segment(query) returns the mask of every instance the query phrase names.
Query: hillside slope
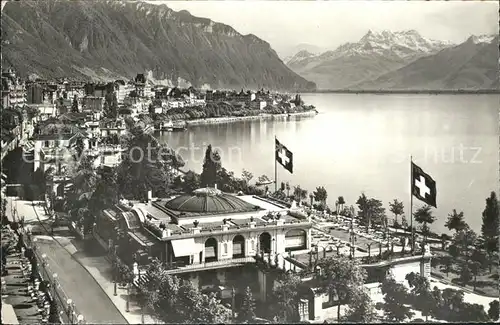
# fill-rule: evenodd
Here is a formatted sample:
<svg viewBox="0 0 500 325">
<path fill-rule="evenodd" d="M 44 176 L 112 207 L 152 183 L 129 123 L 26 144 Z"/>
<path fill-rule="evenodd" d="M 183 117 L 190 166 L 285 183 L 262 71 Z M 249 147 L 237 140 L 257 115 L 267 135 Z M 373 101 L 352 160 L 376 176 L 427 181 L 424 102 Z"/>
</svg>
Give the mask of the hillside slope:
<svg viewBox="0 0 500 325">
<path fill-rule="evenodd" d="M 23 75 L 35 74 L 46 78 L 67 76 L 85 79 L 113 79 L 119 77 L 130 78 L 141 72 L 151 71 L 155 79 L 161 79 L 168 83 L 183 86 L 193 85 L 198 87 L 225 88 L 269 88 L 279 90 L 312 90 L 316 85 L 299 76 L 286 67 L 269 44 L 253 35 L 241 35 L 229 26 L 193 16 L 186 11 L 175 12 L 165 5 L 155 5 L 141 2 L 99 1 L 71 1 L 47 0 L 36 1 L 8 2 L 2 12 L 2 37 L 3 65 L 12 66 Z"/>
</svg>

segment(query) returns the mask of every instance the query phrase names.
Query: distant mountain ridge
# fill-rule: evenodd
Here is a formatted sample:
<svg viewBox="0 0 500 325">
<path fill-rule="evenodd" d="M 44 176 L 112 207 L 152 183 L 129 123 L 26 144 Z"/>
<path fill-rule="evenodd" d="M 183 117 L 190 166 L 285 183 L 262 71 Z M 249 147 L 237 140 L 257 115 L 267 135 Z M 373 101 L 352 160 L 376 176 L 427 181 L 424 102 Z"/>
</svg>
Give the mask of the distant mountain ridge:
<svg viewBox="0 0 500 325">
<path fill-rule="evenodd" d="M 294 73 L 282 61 L 268 43 L 253 35 L 242 35 L 229 26 L 203 18 L 194 17 L 187 11 L 176 12 L 166 6 L 139 2 L 103 0 L 99 1 L 79 1 L 44 0 L 11 2 L 6 3 L 2 13 L 2 65 L 13 67 L 23 75 L 35 74 L 41 77 L 75 77 L 85 79 L 103 79 L 130 78 L 141 72 L 149 72 L 156 79 L 172 85 L 214 88 L 266 88 L 280 90 L 315 90 L 315 84 Z"/>
<path fill-rule="evenodd" d="M 334 50 L 315 55 L 306 56 L 301 52 L 285 62 L 294 71 L 309 80 L 315 81 L 319 89 L 337 89 L 348 88 L 365 80 L 369 80 L 380 76 L 386 73 L 400 68 L 421 57 L 436 53 L 443 49 L 454 45 L 453 43 L 427 39 L 414 30 L 395 32 L 386 31 L 374 32 L 370 30 L 357 42 L 343 44 Z"/>
<path fill-rule="evenodd" d="M 498 67 L 499 48 L 498 43 L 498 36 L 472 36 L 465 42 L 456 46 L 444 49 L 436 54 L 421 58 L 401 68 L 383 75 L 373 80 L 365 81 L 351 88 L 355 89 L 443 89 L 447 90 L 456 89 L 498 89 L 499 72 Z"/>
<path fill-rule="evenodd" d="M 433 90 L 448 89 L 498 89 L 498 36 L 492 35 L 471 36 L 467 41 L 461 44 L 433 40 L 422 37 L 414 30 L 395 32 L 384 31 L 379 33 L 370 31 L 357 42 L 344 44 L 332 51 L 328 51 L 318 55 L 301 52 L 286 61 L 287 65 L 293 70 L 309 80 L 316 82 L 319 89 L 362 89 L 367 90 L 422 89 Z"/>
</svg>

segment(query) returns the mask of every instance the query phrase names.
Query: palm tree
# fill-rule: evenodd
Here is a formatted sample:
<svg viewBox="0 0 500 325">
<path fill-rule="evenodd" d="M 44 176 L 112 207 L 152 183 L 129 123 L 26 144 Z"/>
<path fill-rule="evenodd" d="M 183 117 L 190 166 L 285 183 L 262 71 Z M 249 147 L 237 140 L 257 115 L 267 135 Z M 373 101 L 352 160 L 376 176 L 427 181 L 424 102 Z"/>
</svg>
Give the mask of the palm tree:
<svg viewBox="0 0 500 325">
<path fill-rule="evenodd" d="M 314 195 L 313 194 L 309 194 L 310 201 L 311 209 L 313 208 L 313 203 Z"/>
<path fill-rule="evenodd" d="M 371 256 L 371 249 L 372 243 L 367 243 L 366 246 L 367 244 L 368 258 L 372 257 Z"/>
<path fill-rule="evenodd" d="M 294 195 L 297 202 L 299 203 L 303 200 L 307 198 L 307 194 L 308 194 L 307 190 L 302 189 L 300 186 L 295 186 L 294 189 Z"/>
<path fill-rule="evenodd" d="M 340 207 L 340 211 L 342 211 L 344 207 L 345 201 L 343 196 L 339 196 L 338 199 L 338 203 Z"/>
<path fill-rule="evenodd" d="M 326 189 L 322 186 L 318 187 L 317 187 L 315 191 L 313 193 L 314 199 L 322 204 L 324 208 L 326 205 L 326 200 L 328 196 Z"/>
<path fill-rule="evenodd" d="M 403 214 L 404 212 L 404 204 L 396 199 L 395 198 L 393 202 L 389 202 L 390 209 L 389 210 L 393 213 L 395 217 L 394 224 L 395 226 L 398 222 L 398 216 Z"/>
<path fill-rule="evenodd" d="M 422 233 L 424 236 L 424 244 L 426 243 L 427 237 L 429 233 L 429 229 L 428 224 L 429 224 L 433 223 L 436 219 L 436 217 L 432 215 L 431 207 L 428 205 L 425 206 L 420 208 L 414 213 L 414 217 L 416 222 L 422 224 Z"/>
</svg>

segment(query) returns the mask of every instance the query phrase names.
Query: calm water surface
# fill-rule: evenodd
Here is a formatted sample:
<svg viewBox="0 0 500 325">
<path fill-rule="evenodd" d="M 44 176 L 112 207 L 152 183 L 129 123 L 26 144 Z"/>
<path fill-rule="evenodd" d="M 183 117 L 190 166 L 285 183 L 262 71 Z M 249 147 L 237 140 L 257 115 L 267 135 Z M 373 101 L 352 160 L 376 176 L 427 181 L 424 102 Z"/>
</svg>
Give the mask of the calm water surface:
<svg viewBox="0 0 500 325">
<path fill-rule="evenodd" d="M 454 208 L 465 213 L 466 220 L 475 230 L 479 231 L 486 198 L 492 190 L 498 190 L 499 169 L 498 158 L 498 95 L 383 95 L 309 94 L 301 96 L 305 101 L 316 106 L 321 113 L 312 118 L 285 118 L 277 120 L 252 121 L 193 127 L 183 133 L 168 133 L 160 136 L 161 140 L 176 148 L 187 162 L 186 168 L 200 172 L 205 148 L 210 143 L 221 152 L 223 166 L 239 175 L 245 168 L 254 174 L 254 179 L 263 174 L 274 179 L 274 140 L 275 136 L 294 153 L 294 175 L 290 174 L 278 165 L 278 182 L 289 181 L 291 185 L 300 185 L 311 192 L 317 186 L 324 186 L 328 192 L 328 204 L 334 207 L 336 198 L 342 194 L 349 205 L 354 204 L 361 192 L 382 200 L 388 210 L 388 202 L 395 198 L 403 201 L 408 215 L 409 201 L 409 156 L 436 180 L 438 192 L 436 215 L 438 219 L 433 226 L 434 230 L 445 231 L 444 223 L 448 214 Z M 414 209 L 422 204 L 414 200 Z"/>
</svg>

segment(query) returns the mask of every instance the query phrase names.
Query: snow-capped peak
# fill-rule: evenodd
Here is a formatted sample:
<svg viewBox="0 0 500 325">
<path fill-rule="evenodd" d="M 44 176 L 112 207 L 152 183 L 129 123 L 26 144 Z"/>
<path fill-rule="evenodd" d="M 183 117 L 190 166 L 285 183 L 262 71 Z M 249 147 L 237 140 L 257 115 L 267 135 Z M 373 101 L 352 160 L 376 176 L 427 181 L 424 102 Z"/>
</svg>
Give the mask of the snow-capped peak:
<svg viewBox="0 0 500 325">
<path fill-rule="evenodd" d="M 287 64 L 291 64 L 316 56 L 316 55 L 306 50 L 301 50 L 296 54 L 290 57 L 285 59 L 285 63 Z"/>
<path fill-rule="evenodd" d="M 452 43 L 443 41 L 438 41 L 422 37 L 416 30 L 410 30 L 397 32 L 393 32 L 386 30 L 376 32 L 369 30 L 357 43 L 347 43 L 340 46 L 334 51 L 325 52 L 321 56 L 325 58 L 332 58 L 345 55 L 370 55 L 375 54 L 396 56 L 401 58 L 412 57 L 416 55 L 426 55 L 435 53 L 442 49 L 453 45 Z"/>
<path fill-rule="evenodd" d="M 475 44 L 486 43 L 491 44 L 494 39 L 496 35 L 481 35 L 475 36 L 477 35 L 472 35 L 470 38 L 471 41 Z"/>
</svg>

